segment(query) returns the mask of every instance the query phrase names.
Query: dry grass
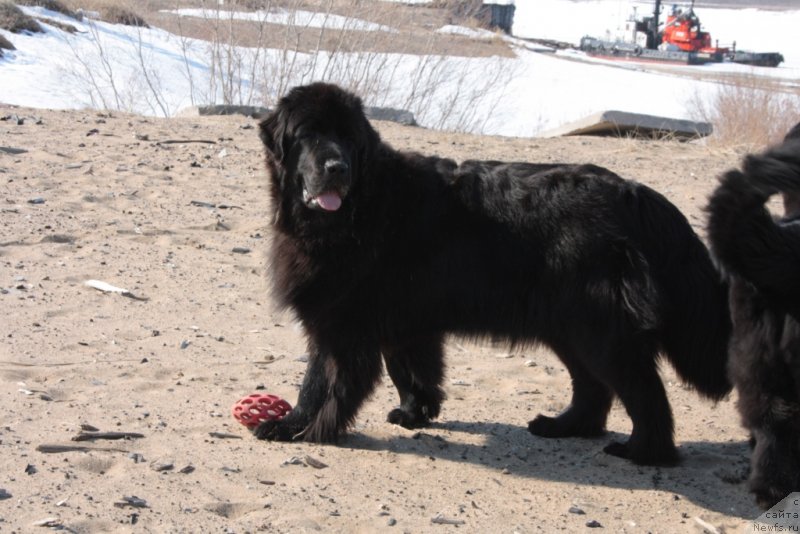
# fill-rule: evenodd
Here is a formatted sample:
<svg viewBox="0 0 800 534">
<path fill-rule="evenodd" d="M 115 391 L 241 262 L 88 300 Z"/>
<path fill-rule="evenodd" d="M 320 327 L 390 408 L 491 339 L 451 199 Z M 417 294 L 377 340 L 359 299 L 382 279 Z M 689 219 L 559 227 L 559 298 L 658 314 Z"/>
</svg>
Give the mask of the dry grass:
<svg viewBox="0 0 800 534">
<path fill-rule="evenodd" d="M 77 18 L 76 13 L 68 8 L 64 3 L 59 0 L 15 0 L 16 4 L 20 5 L 41 7 L 45 9 L 63 14 L 72 18 Z"/>
<path fill-rule="evenodd" d="M 483 2 L 480 0 L 439 0 L 438 2 L 434 2 L 432 6 L 447 10 L 453 19 L 453 23 L 463 24 L 467 25 L 475 21 L 481 10 Z"/>
<path fill-rule="evenodd" d="M 507 45 L 495 40 L 472 40 L 463 36 L 413 32 L 405 33 L 400 36 L 381 34 L 384 32 L 333 31 L 310 27 L 302 28 L 267 23 L 262 29 L 255 23 L 243 21 L 231 21 L 223 26 L 212 28 L 208 20 L 192 17 L 179 17 L 166 13 L 158 13 L 151 18 L 154 25 L 175 34 L 207 41 L 217 30 L 219 39 L 228 42 L 234 42 L 238 46 L 283 49 L 288 41 L 299 51 L 310 52 L 317 50 L 351 52 L 388 53 L 399 53 L 415 55 L 435 54 L 463 57 L 513 57 L 513 53 Z"/>
<path fill-rule="evenodd" d="M 36 7 L 41 7 L 45 9 L 63 14 L 72 18 L 78 18 L 77 14 L 71 10 L 63 3 L 59 0 L 15 0 L 15 4 Z M 25 28 L 27 31 L 38 32 L 44 31 L 38 23 L 41 22 L 57 28 L 68 33 L 76 33 L 77 29 L 74 26 L 44 17 L 29 17 L 39 30 L 34 30 L 29 27 Z M 0 11 L 2 11 L 2 4 L 0 4 Z M 0 43 L 0 48 L 3 48 L 2 43 Z M 24 13 L 18 12 L 25 17 Z M 3 23 L 0 23 L 1 28 Z"/>
<path fill-rule="evenodd" d="M 16 49 L 11 42 L 6 39 L 3 35 L 0 35 L 0 57 L 2 57 L 2 51 L 3 49 L 10 50 L 14 50 Z"/>
<path fill-rule="evenodd" d="M 100 10 L 100 17 L 103 21 L 114 24 L 118 24 L 137 27 L 149 28 L 149 26 L 143 17 L 142 17 L 132 10 L 126 7 L 117 5 L 109 5 Z"/>
<path fill-rule="evenodd" d="M 359 0 L 228 0 L 223 7 L 207 2 L 199 3 L 215 14 L 219 6 L 219 18 L 204 19 L 195 17 L 182 17 L 154 10 L 147 13 L 148 19 L 157 26 L 173 33 L 202 40 L 218 40 L 239 46 L 284 49 L 288 47 L 296 51 L 309 52 L 320 50 L 341 52 L 396 53 L 416 55 L 432 54 L 465 57 L 512 57 L 513 53 L 507 44 L 499 40 L 474 40 L 463 36 L 436 34 L 433 30 L 453 22 L 449 8 L 410 6 L 397 3 Z M 266 24 L 231 19 L 227 14 L 232 11 L 248 11 L 280 7 L 289 11 L 300 10 L 337 15 L 384 25 L 395 31 L 358 31 L 354 25 L 349 29 L 318 28 L 299 25 Z"/>
<path fill-rule="evenodd" d="M 70 24 L 60 22 L 56 20 L 48 18 L 42 17 L 37 17 L 37 20 L 48 25 L 52 26 L 65 32 L 73 34 L 78 31 L 76 27 Z"/>
<path fill-rule="evenodd" d="M 800 88 L 787 87 L 777 80 L 745 74 L 720 85 L 711 101 L 703 101 L 699 95 L 692 98 L 690 104 L 690 113 L 695 117 L 713 124 L 714 132 L 708 142 L 721 146 L 740 147 L 749 150 L 757 150 L 780 141 L 789 129 L 796 124 L 800 115 Z"/>
<path fill-rule="evenodd" d="M 14 33 L 29 32 L 34 33 L 43 32 L 43 30 L 37 21 L 31 17 L 25 14 L 13 3 L 9 1 L 0 1 L 0 28 Z"/>
<path fill-rule="evenodd" d="M 130 26 L 148 28 L 147 17 L 161 9 L 168 9 L 174 7 L 176 3 L 163 1 L 156 2 L 149 0 L 137 2 L 133 0 L 70 0 L 71 9 L 98 13 L 100 21 L 115 24 L 120 24 Z"/>
</svg>

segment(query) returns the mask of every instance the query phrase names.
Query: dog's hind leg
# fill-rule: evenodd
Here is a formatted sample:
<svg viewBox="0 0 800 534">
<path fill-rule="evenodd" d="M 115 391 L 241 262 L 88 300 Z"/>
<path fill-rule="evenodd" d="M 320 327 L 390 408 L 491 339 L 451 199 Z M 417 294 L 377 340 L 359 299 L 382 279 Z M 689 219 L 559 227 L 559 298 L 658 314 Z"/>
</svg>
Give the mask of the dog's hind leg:
<svg viewBox="0 0 800 534">
<path fill-rule="evenodd" d="M 562 352 L 559 356 L 570 372 L 573 390 L 571 404 L 566 410 L 556 417 L 551 417 L 540 414 L 528 424 L 528 429 L 532 434 L 543 437 L 593 437 L 601 435 L 605 432 L 606 419 L 612 403 L 613 395 L 609 387 L 595 377 L 577 360 L 573 358 L 565 358 Z"/>
<path fill-rule="evenodd" d="M 391 344 L 386 344 L 381 348 L 388 372 L 399 393 L 401 405 L 390 412 L 387 418 L 388 422 L 408 428 L 416 428 L 424 426 L 439 415 L 441 405 L 446 396 L 441 386 L 444 376 L 444 369 L 442 340 L 440 336 L 428 336 Z"/>
<path fill-rule="evenodd" d="M 633 426 L 631 435 L 626 443 L 613 442 L 603 449 L 606 453 L 630 460 L 637 464 L 648 465 L 675 465 L 679 459 L 673 438 L 673 421 L 671 411 L 665 390 L 652 355 L 632 351 L 625 357 L 616 361 L 612 375 L 607 378 L 622 402 L 632 420 Z"/>
</svg>

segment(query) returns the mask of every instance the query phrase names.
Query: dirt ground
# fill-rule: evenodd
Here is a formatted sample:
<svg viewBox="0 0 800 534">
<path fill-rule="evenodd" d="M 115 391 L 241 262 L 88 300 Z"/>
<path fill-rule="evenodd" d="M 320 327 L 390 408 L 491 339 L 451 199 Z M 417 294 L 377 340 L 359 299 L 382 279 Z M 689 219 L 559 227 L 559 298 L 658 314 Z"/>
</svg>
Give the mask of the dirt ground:
<svg viewBox="0 0 800 534">
<path fill-rule="evenodd" d="M 597 439 L 544 439 L 529 435 L 525 424 L 539 412 L 554 414 L 569 404 L 570 386 L 566 370 L 546 348 L 510 353 L 504 345 L 449 341 L 446 386 L 449 397 L 438 422 L 418 433 L 385 423 L 385 416 L 398 400 L 387 377 L 361 412 L 351 433 L 336 446 L 258 442 L 230 416 L 231 404 L 244 395 L 264 389 L 294 403 L 305 366 L 303 334 L 290 317 L 273 311 L 265 269 L 270 226 L 267 186 L 255 121 L 244 116 L 160 119 L 85 111 L 44 111 L 0 106 L 0 146 L 25 150 L 14 154 L 0 148 L 0 400 L 0 531 L 23 533 L 53 528 L 72 532 L 494 532 L 583 531 L 593 527 L 620 532 L 737 532 L 759 513 L 745 489 L 748 448 L 731 398 L 713 406 L 682 386 L 668 367 L 663 371 L 676 420 L 676 438 L 684 461 L 676 468 L 639 467 L 600 452 L 608 441 L 624 438 L 631 426 L 622 406 L 614 404 L 607 436 Z M 678 205 L 699 232 L 704 225 L 703 205 L 720 172 L 738 163 L 741 154 L 694 144 L 589 138 L 511 139 L 439 133 L 378 122 L 379 131 L 394 147 L 453 157 L 556 162 L 593 162 L 656 188 Z M 137 439 L 72 441 L 85 424 L 103 431 L 141 433 Z M 127 289 L 135 298 L 101 292 L 85 285 L 92 278 Z M 87 448 L 65 451 L 53 445 Z"/>
</svg>

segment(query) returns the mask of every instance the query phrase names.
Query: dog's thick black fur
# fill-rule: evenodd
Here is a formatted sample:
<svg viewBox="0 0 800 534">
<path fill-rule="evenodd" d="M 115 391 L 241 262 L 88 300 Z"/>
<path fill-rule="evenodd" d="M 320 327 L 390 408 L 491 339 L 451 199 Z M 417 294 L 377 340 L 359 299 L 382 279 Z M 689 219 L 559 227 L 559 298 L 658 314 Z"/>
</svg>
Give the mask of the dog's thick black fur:
<svg viewBox="0 0 800 534">
<path fill-rule="evenodd" d="M 739 394 L 738 408 L 744 425 L 751 433 L 753 446 L 749 487 L 761 507 L 770 508 L 791 492 L 800 490 L 800 212 L 789 209 L 786 217 L 775 220 L 765 208 L 766 201 L 775 193 L 783 193 L 785 206 L 797 205 L 797 197 L 800 193 L 800 124 L 782 144 L 759 155 L 747 156 L 741 170 L 732 170 L 725 174 L 709 202 L 709 238 L 714 255 L 730 280 L 730 303 L 733 325 L 729 365 L 731 378 Z"/>
<path fill-rule="evenodd" d="M 444 399 L 443 338 L 449 334 L 506 339 L 512 344 L 544 343 L 555 351 L 572 375 L 573 393 L 571 407 L 556 417 L 539 415 L 527 426 L 533 434 L 549 437 L 602 435 L 613 397 L 619 396 L 634 423 L 628 443 L 611 443 L 605 451 L 641 464 L 670 464 L 676 460 L 671 412 L 657 369 L 658 354 L 664 354 L 682 377 L 708 398 L 719 399 L 730 390 L 725 371 L 729 321 L 726 292 L 706 250 L 680 212 L 659 193 L 593 165 L 550 165 L 469 161 L 458 166 L 451 160 L 398 151 L 383 143 L 364 115 L 359 98 L 332 85 L 316 84 L 293 89 L 259 127 L 266 149 L 275 219 L 272 267 L 276 299 L 299 316 L 308 337 L 310 358 L 295 410 L 283 420 L 266 422 L 254 431 L 260 439 L 332 442 L 348 427 L 380 378 L 383 359 L 400 396 L 400 406 L 389 413 L 388 421 L 410 428 L 423 426 L 438 416 Z"/>
</svg>

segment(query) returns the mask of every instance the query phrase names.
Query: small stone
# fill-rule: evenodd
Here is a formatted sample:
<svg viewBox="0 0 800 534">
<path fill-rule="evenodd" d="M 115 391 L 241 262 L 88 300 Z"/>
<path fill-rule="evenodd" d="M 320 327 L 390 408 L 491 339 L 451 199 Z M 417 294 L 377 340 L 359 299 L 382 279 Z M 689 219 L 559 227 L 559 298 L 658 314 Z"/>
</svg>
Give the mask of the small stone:
<svg viewBox="0 0 800 534">
<path fill-rule="evenodd" d="M 127 506 L 137 508 L 147 508 L 148 506 L 147 502 L 143 499 L 139 498 L 135 496 L 125 496 L 119 501 L 114 503 L 114 507 L 123 508 Z"/>
<path fill-rule="evenodd" d="M 56 528 L 61 528 L 63 525 L 61 520 L 54 517 L 43 519 L 35 522 L 31 525 L 39 527 Z"/>
<path fill-rule="evenodd" d="M 585 515 L 585 511 L 578 507 L 573 506 L 569 508 L 568 512 L 572 514 L 581 515 Z"/>
<path fill-rule="evenodd" d="M 389 518 L 387 522 L 387 526 L 395 526 L 397 523 L 396 519 L 394 518 Z"/>
<path fill-rule="evenodd" d="M 602 524 L 595 520 L 591 520 L 586 523 L 586 527 L 591 528 L 603 528 Z"/>
<path fill-rule="evenodd" d="M 156 460 L 150 464 L 151 469 L 157 472 L 163 472 L 170 471 L 174 469 L 174 463 L 170 461 L 160 461 Z"/>
<path fill-rule="evenodd" d="M 329 466 L 328 465 L 308 455 L 304 457 L 305 462 L 307 465 L 316 469 L 323 469 Z"/>
<path fill-rule="evenodd" d="M 246 247 L 234 247 L 232 250 L 233 253 L 242 254 L 247 254 L 251 252 L 251 249 L 250 249 Z"/>
</svg>

